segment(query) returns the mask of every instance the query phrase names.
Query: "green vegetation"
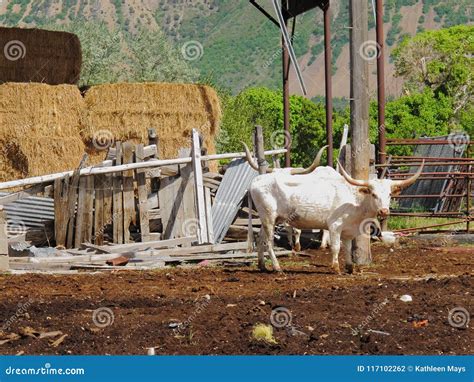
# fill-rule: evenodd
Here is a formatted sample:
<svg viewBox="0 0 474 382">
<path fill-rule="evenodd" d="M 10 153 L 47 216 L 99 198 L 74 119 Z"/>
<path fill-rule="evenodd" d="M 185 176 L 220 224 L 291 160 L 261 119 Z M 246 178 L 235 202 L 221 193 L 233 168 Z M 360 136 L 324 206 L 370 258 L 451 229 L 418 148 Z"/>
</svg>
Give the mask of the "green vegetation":
<svg viewBox="0 0 474 382">
<path fill-rule="evenodd" d="M 53 30 L 61 30 L 75 33 L 81 41 L 83 59 L 80 86 L 122 81 L 129 82 L 163 81 L 189 82 L 198 77 L 196 70 L 191 68 L 183 58 L 180 51 L 169 42 L 161 31 L 154 32 L 139 30 L 133 34 L 126 32 L 111 32 L 104 23 L 88 23 L 86 29 L 80 21 L 62 25 L 55 24 L 51 25 L 44 25 L 43 28 Z"/>
<path fill-rule="evenodd" d="M 213 77 L 215 82 L 230 89 L 236 94 L 249 86 L 264 86 L 274 89 L 279 88 L 281 75 L 280 46 L 280 39 L 277 28 L 246 1 L 215 0 L 193 4 L 174 1 L 161 0 L 153 3 L 147 11 L 162 29 L 168 41 L 179 48 L 185 43 L 192 40 L 200 41 L 204 48 L 204 55 L 198 60 L 192 62 L 192 67 L 200 72 L 203 77 Z M 10 0 L 4 14 L 0 16 L 0 24 L 8 26 L 22 25 L 35 26 L 61 24 L 83 20 L 87 1 L 63 0 L 59 3 L 55 0 L 34 1 L 30 0 Z M 323 51 L 323 32 L 322 13 L 319 8 L 297 17 L 296 35 L 294 41 L 295 50 L 299 57 L 308 54 L 308 61 L 312 64 Z M 422 32 L 424 23 L 430 10 L 434 10 L 435 16 L 443 26 L 459 25 L 474 21 L 471 0 L 458 0 L 455 5 L 449 0 L 423 0 L 423 15 L 418 21 L 418 32 Z M 111 0 L 112 11 L 117 31 L 124 33 L 135 33 L 140 26 L 147 27 L 144 14 L 136 15 L 143 10 L 125 0 Z M 349 21 L 348 2 L 344 1 L 333 9 L 333 18 L 331 23 L 333 56 L 333 72 L 337 70 L 336 63 L 344 46 L 349 42 Z M 403 37 L 405 31 L 401 28 L 402 13 L 406 12 L 402 7 L 415 5 L 418 0 L 385 0 L 384 21 L 392 24 L 386 27 L 388 32 L 387 45 L 396 45 Z M 92 14 L 87 17 L 88 22 L 102 20 L 110 14 L 110 9 L 105 13 L 101 7 L 93 7 Z M 373 10 L 369 4 L 369 27 L 374 27 Z M 273 14 L 271 7 L 267 6 L 267 10 Z"/>
<path fill-rule="evenodd" d="M 425 31 L 410 39 L 406 39 L 394 50 L 393 54 L 397 75 L 404 77 L 406 81 L 406 86 L 409 91 L 418 91 L 424 88 L 431 89 L 436 97 L 446 96 L 451 98 L 455 116 L 474 103 L 474 26 L 458 26 L 435 31 Z"/>
</svg>

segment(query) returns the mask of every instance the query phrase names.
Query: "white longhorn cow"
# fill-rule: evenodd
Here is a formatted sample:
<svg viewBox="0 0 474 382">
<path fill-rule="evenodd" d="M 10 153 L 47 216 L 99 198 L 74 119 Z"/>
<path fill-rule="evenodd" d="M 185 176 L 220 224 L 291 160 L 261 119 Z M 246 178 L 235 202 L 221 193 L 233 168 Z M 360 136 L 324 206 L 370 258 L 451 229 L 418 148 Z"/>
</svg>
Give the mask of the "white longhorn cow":
<svg viewBox="0 0 474 382">
<path fill-rule="evenodd" d="M 261 270 L 265 270 L 264 255 L 264 245 L 266 244 L 275 271 L 282 271 L 273 249 L 274 224 L 286 223 L 298 229 L 323 229 L 329 231 L 333 270 L 339 273 L 338 257 L 341 245 L 341 239 L 346 252 L 346 268 L 350 273 L 352 269 L 351 240 L 361 234 L 361 223 L 367 219 L 372 219 L 378 216 L 388 216 L 391 197 L 415 182 L 421 174 L 424 163 L 412 177 L 402 181 L 395 181 L 386 179 L 364 180 L 355 180 L 340 166 L 342 176 L 333 169 L 327 167 L 319 168 L 310 175 L 296 176 L 282 173 L 258 175 L 253 181 L 250 187 L 250 192 L 262 223 L 258 248 L 258 265 Z"/>
<path fill-rule="evenodd" d="M 266 167 L 266 174 L 274 174 L 274 176 L 289 175 L 300 175 L 313 174 L 320 169 L 319 165 L 324 151 L 328 146 L 326 145 L 321 148 L 310 166 L 306 168 L 294 168 L 290 167 L 282 168 L 278 168 Z M 290 245 L 295 252 L 301 251 L 301 246 L 300 242 L 301 234 L 301 230 L 290 225 L 285 223 L 288 231 L 288 241 Z M 254 170 L 259 171 L 259 167 L 252 157 L 252 155 L 247 145 L 243 142 L 242 142 L 246 154 L 246 158 L 249 164 Z M 293 239 L 293 233 L 294 235 L 294 242 Z"/>
</svg>

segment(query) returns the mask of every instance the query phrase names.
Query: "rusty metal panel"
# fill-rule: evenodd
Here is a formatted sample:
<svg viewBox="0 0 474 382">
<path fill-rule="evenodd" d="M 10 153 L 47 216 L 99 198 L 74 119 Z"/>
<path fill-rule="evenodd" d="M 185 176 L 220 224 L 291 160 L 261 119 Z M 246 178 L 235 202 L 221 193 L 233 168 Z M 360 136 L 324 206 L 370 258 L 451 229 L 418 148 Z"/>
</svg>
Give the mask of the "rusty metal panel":
<svg viewBox="0 0 474 382">
<path fill-rule="evenodd" d="M 440 195 L 440 198 L 404 198 L 399 200 L 399 210 L 416 210 L 438 212 L 443 210 L 444 201 L 441 197 L 447 189 L 449 179 L 442 179 L 438 180 L 432 179 L 419 180 L 402 192 L 401 195 Z M 445 157 L 459 158 L 463 156 L 464 151 L 464 147 L 447 144 L 435 144 L 431 145 L 419 145 L 415 147 L 413 156 L 419 156 L 436 158 Z M 435 165 L 431 166 L 425 166 L 423 172 L 450 172 L 459 171 L 459 165 Z M 443 136 L 441 137 L 425 138 L 423 139 L 436 141 L 439 140 L 445 140 L 449 137 Z M 409 173 L 413 173 L 417 171 L 417 167 L 410 167 Z"/>
<path fill-rule="evenodd" d="M 254 170 L 250 167 L 245 159 L 236 159 L 231 162 L 223 178 L 216 195 L 212 209 L 212 218 L 214 226 L 215 243 L 220 243 L 224 238 L 237 213 L 253 179 L 258 176 L 258 172 Z"/>
</svg>

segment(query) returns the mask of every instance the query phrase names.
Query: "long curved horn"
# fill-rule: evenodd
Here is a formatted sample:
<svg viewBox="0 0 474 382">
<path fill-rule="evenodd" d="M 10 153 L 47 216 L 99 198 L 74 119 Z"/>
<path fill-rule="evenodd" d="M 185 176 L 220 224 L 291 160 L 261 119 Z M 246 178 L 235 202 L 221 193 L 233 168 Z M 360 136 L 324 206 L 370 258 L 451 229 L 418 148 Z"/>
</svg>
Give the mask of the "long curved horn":
<svg viewBox="0 0 474 382">
<path fill-rule="evenodd" d="M 308 174 L 314 171 L 320 164 L 321 158 L 324 152 L 324 150 L 329 146 L 327 145 L 320 149 L 315 158 L 310 166 L 304 169 L 298 169 L 296 168 L 291 170 L 291 175 L 297 175 Z"/>
<path fill-rule="evenodd" d="M 392 186 L 391 184 L 392 189 L 394 188 L 398 188 L 402 189 L 407 187 L 413 184 L 418 179 L 422 172 L 424 167 L 425 160 L 423 159 L 421 165 L 415 174 L 409 178 L 404 180 L 394 181 L 392 181 Z"/>
<path fill-rule="evenodd" d="M 259 168 L 257 164 L 252 157 L 252 155 L 247 145 L 243 142 L 240 142 L 243 144 L 245 153 L 246 154 L 246 158 L 249 164 L 254 170 L 259 171 Z M 269 173 L 273 172 L 273 168 L 268 168 L 267 167 L 266 172 Z"/>
<path fill-rule="evenodd" d="M 370 182 L 366 181 L 353 179 L 345 170 L 338 160 L 337 162 L 338 164 L 338 169 L 341 174 L 345 179 L 348 182 L 352 185 L 357 186 L 364 187 L 368 187 Z"/>
</svg>

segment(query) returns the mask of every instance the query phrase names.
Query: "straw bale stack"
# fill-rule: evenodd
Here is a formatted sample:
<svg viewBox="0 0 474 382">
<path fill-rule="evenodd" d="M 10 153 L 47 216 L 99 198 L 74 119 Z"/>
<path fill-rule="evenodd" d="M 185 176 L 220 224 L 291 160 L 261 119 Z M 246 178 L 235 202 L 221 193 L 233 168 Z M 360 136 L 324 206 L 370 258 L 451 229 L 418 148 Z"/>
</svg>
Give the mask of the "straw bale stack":
<svg viewBox="0 0 474 382">
<path fill-rule="evenodd" d="M 84 146 L 80 134 L 80 122 L 84 113 L 84 101 L 78 88 L 72 85 L 64 85 L 52 86 L 44 84 L 7 83 L 0 86 L 0 181 L 10 180 L 62 171 L 76 167 L 79 163 L 84 151 Z"/>
<path fill-rule="evenodd" d="M 79 39 L 76 35 L 65 32 L 59 32 L 36 29 L 6 28 L 0 28 L 0 46 L 3 50 L 0 55 L 0 83 L 13 82 L 35 82 L 51 84 L 77 84 L 80 76 L 82 57 L 81 47 Z"/>
<path fill-rule="evenodd" d="M 204 144 L 210 153 L 215 153 L 215 146 L 214 139 L 217 134 L 221 115 L 220 103 L 217 94 L 212 88 L 203 85 L 160 83 L 122 83 L 95 86 L 88 90 L 85 97 L 86 109 L 85 126 L 81 133 L 89 152 L 94 152 L 97 146 L 96 141 L 106 141 L 107 135 L 121 141 L 131 140 L 137 143 L 147 143 L 147 132 L 149 128 L 155 128 L 159 139 L 160 158 L 175 158 L 178 154 L 178 150 L 182 147 L 190 147 L 191 129 L 196 128 L 203 134 Z"/>
</svg>

